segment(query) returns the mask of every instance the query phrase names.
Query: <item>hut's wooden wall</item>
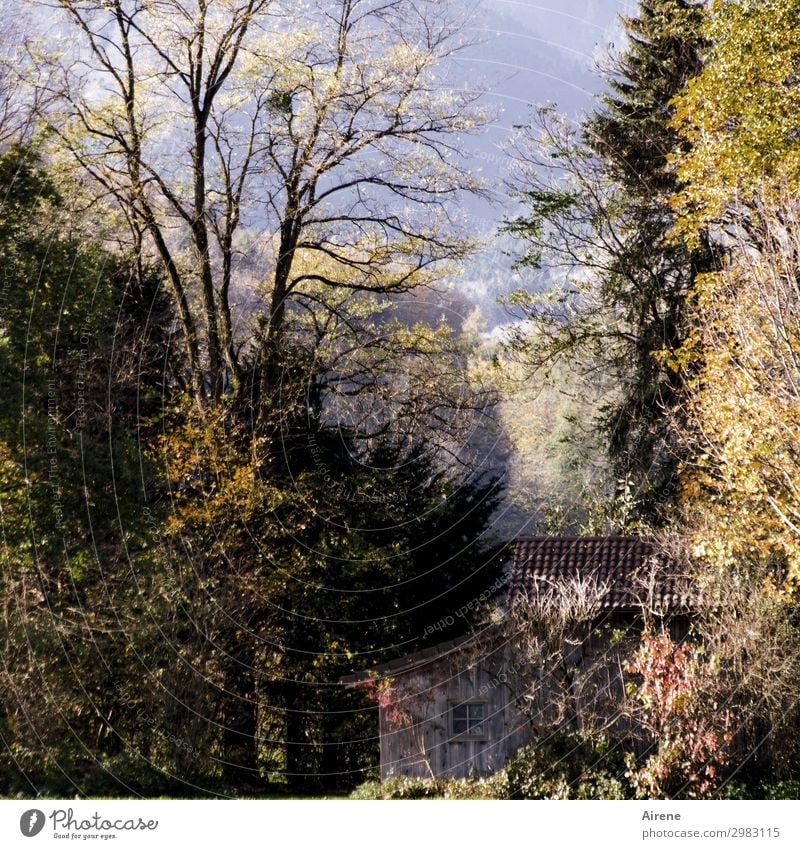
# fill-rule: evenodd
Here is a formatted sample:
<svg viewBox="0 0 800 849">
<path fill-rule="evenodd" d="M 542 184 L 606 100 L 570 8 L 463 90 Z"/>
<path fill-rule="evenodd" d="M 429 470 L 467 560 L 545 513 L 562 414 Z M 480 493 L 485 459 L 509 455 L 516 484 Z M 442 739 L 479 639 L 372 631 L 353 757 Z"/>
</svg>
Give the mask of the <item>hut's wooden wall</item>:
<svg viewBox="0 0 800 849">
<path fill-rule="evenodd" d="M 535 727 L 551 726 L 560 722 L 553 708 L 554 693 L 551 681 L 542 680 L 541 687 L 527 703 L 525 717 L 516 708 L 515 695 L 520 696 L 521 661 L 502 649 L 481 653 L 456 651 L 441 658 L 434 658 L 412 671 L 399 673 L 394 677 L 398 700 L 380 709 L 381 778 L 398 775 L 417 777 L 468 777 L 490 774 L 498 770 L 524 745 L 531 740 Z M 615 715 L 624 691 L 622 659 L 638 642 L 642 622 L 625 615 L 611 616 L 605 622 L 626 632 L 626 639 L 609 643 L 608 632 L 596 631 L 577 651 L 575 662 L 587 671 L 581 691 L 573 693 L 579 726 L 583 719 L 604 721 Z M 451 736 L 450 709 L 455 704 L 472 700 L 485 702 L 486 732 L 480 739 Z M 688 630 L 686 618 L 680 618 L 669 624 L 674 639 L 684 639 Z M 627 734 L 632 730 L 621 716 L 614 724 L 616 733 Z M 524 673 L 531 676 L 530 666 Z"/>
<path fill-rule="evenodd" d="M 424 670 L 397 676 L 398 689 L 403 695 L 399 706 L 409 712 L 401 723 L 392 721 L 393 709 L 385 706 L 381 711 L 381 776 L 402 775 L 417 777 L 446 776 L 459 778 L 490 774 L 496 771 L 523 745 L 530 739 L 530 725 L 516 710 L 510 692 L 503 682 L 509 667 L 507 660 L 496 658 L 472 661 L 457 654 L 446 659 L 432 662 Z M 470 700 L 485 702 L 485 734 L 478 739 L 463 736 L 450 739 L 450 710 L 453 704 Z M 431 769 L 422 754 L 423 745 Z"/>
</svg>

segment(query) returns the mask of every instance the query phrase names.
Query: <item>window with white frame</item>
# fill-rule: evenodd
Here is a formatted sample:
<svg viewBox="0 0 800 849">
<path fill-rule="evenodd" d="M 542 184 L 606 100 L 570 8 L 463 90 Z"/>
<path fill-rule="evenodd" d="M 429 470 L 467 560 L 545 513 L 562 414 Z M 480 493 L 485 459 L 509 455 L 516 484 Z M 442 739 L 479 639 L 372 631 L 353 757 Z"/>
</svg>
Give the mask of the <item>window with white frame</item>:
<svg viewBox="0 0 800 849">
<path fill-rule="evenodd" d="M 453 736 L 468 736 L 481 737 L 485 735 L 486 702 L 465 702 L 452 705 L 450 712 L 451 724 L 451 732 Z"/>
</svg>

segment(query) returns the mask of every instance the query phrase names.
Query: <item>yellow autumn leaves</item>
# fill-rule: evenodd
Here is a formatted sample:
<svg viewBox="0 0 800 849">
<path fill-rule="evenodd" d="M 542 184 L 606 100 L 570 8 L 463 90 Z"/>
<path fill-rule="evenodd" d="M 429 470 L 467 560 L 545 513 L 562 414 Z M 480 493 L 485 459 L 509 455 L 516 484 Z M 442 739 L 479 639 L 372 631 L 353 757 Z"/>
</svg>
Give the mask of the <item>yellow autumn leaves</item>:
<svg viewBox="0 0 800 849">
<path fill-rule="evenodd" d="M 695 552 L 724 571 L 746 560 L 772 565 L 772 582 L 780 589 L 791 593 L 800 577 L 800 210 L 798 206 L 800 170 L 800 2 L 783 0 L 727 2 L 712 2 L 705 29 L 712 46 L 703 71 L 676 100 L 674 125 L 688 145 L 671 159 L 683 186 L 671 201 L 678 215 L 675 236 L 696 245 L 704 230 L 717 245 L 722 259 L 720 271 L 700 277 L 695 292 L 694 358 L 699 368 L 687 401 L 688 434 L 697 462 L 684 473 L 684 502 L 695 529 Z"/>
<path fill-rule="evenodd" d="M 690 240 L 695 240 L 700 229 L 718 222 L 731 202 L 747 202 L 756 195 L 765 195 L 774 200 L 774 190 L 781 185 L 797 186 L 800 178 L 800 3 L 796 0 L 713 0 L 707 20 L 706 33 L 712 45 L 703 72 L 688 83 L 686 92 L 676 100 L 673 124 L 688 143 L 687 149 L 672 158 L 684 188 L 672 200 L 680 215 L 677 231 Z"/>
</svg>

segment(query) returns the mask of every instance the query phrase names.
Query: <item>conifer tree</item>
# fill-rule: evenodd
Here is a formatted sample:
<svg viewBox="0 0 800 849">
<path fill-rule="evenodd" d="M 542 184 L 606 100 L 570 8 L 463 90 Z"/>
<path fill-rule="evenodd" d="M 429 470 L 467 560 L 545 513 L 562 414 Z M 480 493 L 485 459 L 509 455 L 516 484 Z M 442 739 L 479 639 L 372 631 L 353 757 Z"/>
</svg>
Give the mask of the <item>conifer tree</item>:
<svg viewBox="0 0 800 849">
<path fill-rule="evenodd" d="M 678 186 L 668 160 L 681 142 L 671 126 L 672 100 L 701 68 L 703 43 L 699 30 L 704 5 L 683 0 L 644 0 L 636 17 L 623 18 L 629 40 L 624 51 L 613 59 L 607 75 L 609 90 L 593 113 L 576 132 L 547 110 L 539 112 L 538 132 L 527 130 L 515 147 L 522 173 L 511 189 L 528 209 L 506 225 L 527 244 L 519 264 L 558 270 L 567 277 L 554 298 L 521 300 L 534 326 L 534 339 L 517 339 L 537 368 L 563 356 L 578 362 L 588 372 L 599 368 L 611 377 L 617 389 L 598 413 L 615 478 L 633 486 L 645 515 L 654 516 L 656 505 L 672 494 L 678 460 L 672 426 L 687 370 L 679 355 L 691 327 L 686 300 L 697 274 L 712 267 L 715 259 L 706 239 L 693 252 L 669 239 L 674 216 L 668 200 Z"/>
</svg>

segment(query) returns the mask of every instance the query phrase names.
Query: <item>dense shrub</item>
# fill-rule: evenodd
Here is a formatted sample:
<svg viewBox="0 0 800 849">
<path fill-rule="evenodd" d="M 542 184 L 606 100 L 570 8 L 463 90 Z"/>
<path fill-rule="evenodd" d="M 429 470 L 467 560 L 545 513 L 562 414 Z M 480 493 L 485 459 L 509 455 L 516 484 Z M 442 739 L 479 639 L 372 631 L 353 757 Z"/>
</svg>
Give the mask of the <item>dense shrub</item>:
<svg viewBox="0 0 800 849">
<path fill-rule="evenodd" d="M 800 780 L 785 780 L 781 781 L 752 785 L 745 782 L 732 782 L 725 786 L 721 795 L 726 799 L 733 800 L 800 800 Z"/>
<path fill-rule="evenodd" d="M 452 779 L 445 782 L 443 798 L 448 799 L 469 799 L 473 800 L 508 799 L 508 777 L 503 769 L 493 775 L 485 777 L 468 779 Z"/>
<path fill-rule="evenodd" d="M 412 778 L 403 776 L 393 776 L 382 782 L 369 781 L 362 784 L 353 791 L 350 797 L 352 799 L 424 799 L 443 798 L 445 781 L 441 780 Z"/>
<path fill-rule="evenodd" d="M 650 737 L 651 751 L 646 758 L 637 760 L 632 752 L 627 756 L 628 774 L 638 798 L 708 798 L 716 795 L 729 760 L 729 746 L 733 739 L 731 711 L 719 707 L 719 660 L 689 642 L 675 643 L 668 634 L 645 634 L 635 655 L 624 664 L 625 670 L 639 677 L 631 692 L 638 707 L 637 718 Z"/>
<path fill-rule="evenodd" d="M 350 795 L 352 799 L 629 799 L 632 791 L 624 778 L 625 767 L 622 754 L 608 748 L 606 743 L 575 734 L 558 734 L 535 742 L 520 750 L 505 767 L 492 776 L 467 779 L 419 779 L 396 776 L 381 783 L 373 781 L 365 782 Z"/>
<path fill-rule="evenodd" d="M 622 799 L 630 797 L 630 789 L 624 778 L 625 769 L 622 753 L 615 749 L 610 749 L 605 741 L 592 739 L 578 734 L 556 734 L 536 741 L 519 751 L 503 770 L 507 779 L 507 798 L 528 799 Z"/>
<path fill-rule="evenodd" d="M 427 779 L 403 777 L 392 777 L 383 782 L 369 781 L 362 784 L 351 793 L 350 798 L 356 800 L 421 799 L 507 799 L 507 779 L 503 771 L 493 776 L 475 779 Z"/>
</svg>

